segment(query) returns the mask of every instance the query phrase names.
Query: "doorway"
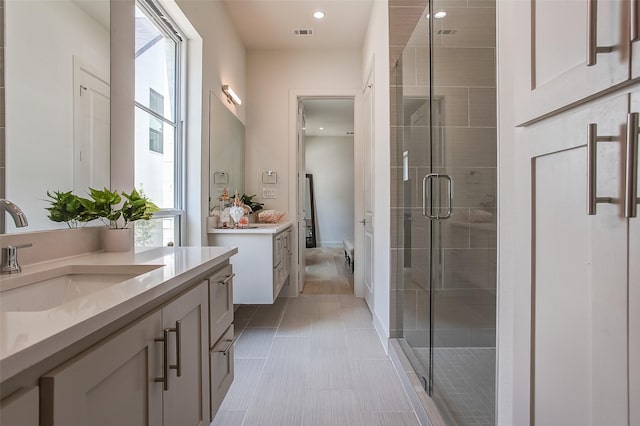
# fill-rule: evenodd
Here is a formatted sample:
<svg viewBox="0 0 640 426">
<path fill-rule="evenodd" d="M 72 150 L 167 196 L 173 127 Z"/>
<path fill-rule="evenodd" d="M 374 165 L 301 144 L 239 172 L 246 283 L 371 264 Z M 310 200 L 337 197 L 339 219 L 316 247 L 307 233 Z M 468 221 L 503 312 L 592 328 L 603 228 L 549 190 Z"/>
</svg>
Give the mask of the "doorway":
<svg viewBox="0 0 640 426">
<path fill-rule="evenodd" d="M 355 220 L 354 131 L 354 98 L 310 97 L 300 99 L 298 119 L 299 137 L 299 158 L 298 171 L 300 179 L 299 203 L 301 224 L 299 231 L 300 267 L 305 269 L 300 275 L 303 284 L 301 292 L 307 294 L 353 294 L 354 283 L 352 269 L 353 255 L 345 255 L 345 242 L 353 244 Z"/>
</svg>

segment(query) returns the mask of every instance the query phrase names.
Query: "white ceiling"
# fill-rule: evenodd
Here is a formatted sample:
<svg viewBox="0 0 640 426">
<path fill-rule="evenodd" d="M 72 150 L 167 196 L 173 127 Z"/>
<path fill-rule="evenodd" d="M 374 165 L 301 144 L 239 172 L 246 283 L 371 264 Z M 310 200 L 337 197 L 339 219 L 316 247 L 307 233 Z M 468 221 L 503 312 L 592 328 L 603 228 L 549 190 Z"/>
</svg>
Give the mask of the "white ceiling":
<svg viewBox="0 0 640 426">
<path fill-rule="evenodd" d="M 353 100 L 349 99 L 312 99 L 303 101 L 305 114 L 305 136 L 350 136 L 346 133 L 354 131 L 354 107 Z M 323 130 L 319 130 L 322 126 Z"/>
<path fill-rule="evenodd" d="M 358 49 L 362 47 L 374 0 L 287 0 L 224 0 L 229 15 L 247 50 L 266 49 L 294 49 L 349 48 Z M 313 36 L 294 36 L 293 29 L 314 29 Z M 326 12 L 326 17 L 321 21 L 313 19 L 312 14 L 316 9 Z"/>
</svg>

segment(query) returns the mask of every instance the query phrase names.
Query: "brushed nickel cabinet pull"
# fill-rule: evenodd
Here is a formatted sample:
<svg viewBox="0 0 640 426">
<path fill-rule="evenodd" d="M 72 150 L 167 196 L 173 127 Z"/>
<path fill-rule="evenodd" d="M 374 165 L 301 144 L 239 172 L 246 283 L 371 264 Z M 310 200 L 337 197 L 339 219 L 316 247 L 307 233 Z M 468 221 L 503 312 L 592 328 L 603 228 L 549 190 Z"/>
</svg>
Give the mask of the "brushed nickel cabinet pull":
<svg viewBox="0 0 640 426">
<path fill-rule="evenodd" d="M 625 173 L 625 218 L 634 218 L 637 216 L 638 194 L 638 187 L 637 183 L 638 175 L 638 138 L 640 130 L 639 127 L 639 113 L 628 113 L 627 122 L 627 139 Z"/>
<path fill-rule="evenodd" d="M 618 141 L 618 138 L 611 136 L 597 136 L 597 124 L 591 122 L 588 126 L 587 157 L 587 215 L 596 215 L 596 207 L 598 203 L 612 203 L 612 197 L 597 197 L 597 142 L 607 142 Z"/>
<path fill-rule="evenodd" d="M 165 329 L 169 332 L 176 332 L 176 364 L 170 365 L 169 368 L 176 370 L 177 377 L 181 377 L 181 321 L 176 321 L 176 324 L 175 328 L 171 328 Z"/>
<path fill-rule="evenodd" d="M 631 42 L 640 41 L 640 19 L 639 15 L 640 11 L 640 0 L 631 0 Z"/>
<path fill-rule="evenodd" d="M 597 8 L 597 0 L 588 0 L 588 16 L 587 39 L 587 66 L 593 66 L 597 64 L 597 54 L 602 53 L 609 53 L 613 52 L 613 47 L 609 46 L 603 47 L 597 45 L 597 17 L 598 13 Z"/>
<path fill-rule="evenodd" d="M 155 378 L 155 382 L 163 383 L 163 390 L 166 391 L 169 389 L 168 372 L 169 374 L 168 351 L 168 343 L 169 329 L 163 329 L 163 337 L 154 339 L 155 342 L 161 342 L 163 346 L 163 377 Z"/>
<path fill-rule="evenodd" d="M 235 275 L 235 273 L 232 273 L 232 274 L 228 276 L 223 280 L 222 281 L 218 281 L 218 284 L 222 285 L 226 285 Z"/>
</svg>

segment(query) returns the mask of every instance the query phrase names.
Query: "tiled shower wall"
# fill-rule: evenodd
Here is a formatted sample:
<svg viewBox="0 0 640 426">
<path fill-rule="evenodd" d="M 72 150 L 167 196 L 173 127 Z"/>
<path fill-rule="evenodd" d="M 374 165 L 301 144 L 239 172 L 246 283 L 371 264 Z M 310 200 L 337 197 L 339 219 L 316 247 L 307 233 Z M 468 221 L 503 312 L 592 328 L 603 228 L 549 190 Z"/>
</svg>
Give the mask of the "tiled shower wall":
<svg viewBox="0 0 640 426">
<path fill-rule="evenodd" d="M 496 207 L 495 1 L 478 0 L 434 0 L 433 10 L 447 10 L 447 18 L 434 21 L 432 55 L 433 64 L 432 115 L 428 105 L 430 76 L 426 1 L 390 0 L 391 117 L 392 217 L 392 336 L 406 338 L 413 347 L 428 347 L 430 319 L 429 291 L 430 223 L 421 213 L 421 179 L 428 171 L 449 173 L 454 181 L 454 211 L 452 219 L 440 221 L 441 248 L 433 256 L 440 260 L 434 273 L 437 278 L 434 287 L 434 347 L 495 346 L 496 230 Z M 407 153 L 408 176 L 403 176 L 403 153 Z M 434 139 L 430 150 L 430 136 Z"/>
</svg>

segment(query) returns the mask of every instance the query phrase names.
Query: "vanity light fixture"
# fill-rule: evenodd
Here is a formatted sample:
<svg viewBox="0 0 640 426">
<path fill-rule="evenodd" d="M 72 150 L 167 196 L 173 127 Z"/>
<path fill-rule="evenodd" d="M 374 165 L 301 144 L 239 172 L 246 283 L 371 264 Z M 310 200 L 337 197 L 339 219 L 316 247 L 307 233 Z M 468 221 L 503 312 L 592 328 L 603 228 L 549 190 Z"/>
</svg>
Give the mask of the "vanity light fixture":
<svg viewBox="0 0 640 426">
<path fill-rule="evenodd" d="M 223 92 L 227 95 L 227 99 L 228 101 L 237 105 L 241 105 L 242 103 L 241 99 L 239 97 L 232 89 L 229 85 L 223 85 L 222 88 Z"/>
<path fill-rule="evenodd" d="M 323 19 L 326 17 L 326 13 L 322 11 L 318 10 L 318 11 L 313 12 L 313 15 L 314 19 L 318 20 L 322 20 Z"/>
</svg>

